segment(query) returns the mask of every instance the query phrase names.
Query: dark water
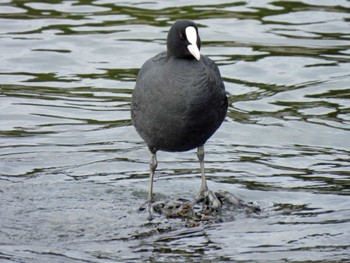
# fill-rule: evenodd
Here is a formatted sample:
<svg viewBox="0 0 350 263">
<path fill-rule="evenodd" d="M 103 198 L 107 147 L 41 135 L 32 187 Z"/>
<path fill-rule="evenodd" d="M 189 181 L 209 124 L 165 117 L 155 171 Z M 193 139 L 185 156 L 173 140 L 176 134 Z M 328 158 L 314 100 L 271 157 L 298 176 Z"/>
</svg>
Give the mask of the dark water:
<svg viewBox="0 0 350 263">
<path fill-rule="evenodd" d="M 84 1 L 12 1 L 0 1 L 0 262 L 169 262 L 173 261 L 198 262 L 224 261 L 345 262 L 350 258 L 350 21 L 350 0 L 261 1 L 163 1 L 137 1 L 119 2 L 108 0 Z M 210 56 L 220 66 L 230 101 L 228 116 L 219 131 L 207 143 L 206 165 L 209 187 L 215 190 L 226 190 L 261 206 L 262 214 L 249 216 L 241 212 L 222 222 L 203 223 L 196 227 L 186 227 L 182 220 L 158 217 L 149 224 L 146 214 L 134 212 L 145 201 L 148 190 L 148 151 L 131 124 L 129 111 L 131 95 L 138 70 L 146 59 L 164 50 L 166 34 L 172 22 L 179 18 L 188 18 L 198 22 L 203 43 L 202 53 Z M 192 198 L 200 185 L 200 175 L 195 151 L 184 153 L 158 153 L 159 164 L 155 184 L 155 193 L 160 199 Z"/>
</svg>

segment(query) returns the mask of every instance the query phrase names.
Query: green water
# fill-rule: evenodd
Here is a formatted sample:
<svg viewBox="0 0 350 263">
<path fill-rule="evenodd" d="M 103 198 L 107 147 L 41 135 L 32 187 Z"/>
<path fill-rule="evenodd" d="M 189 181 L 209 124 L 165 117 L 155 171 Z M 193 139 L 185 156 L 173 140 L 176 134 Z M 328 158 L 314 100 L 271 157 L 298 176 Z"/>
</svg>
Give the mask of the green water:
<svg viewBox="0 0 350 263">
<path fill-rule="evenodd" d="M 0 1 L 0 262 L 219 262 L 223 261 L 250 262 L 346 262 L 350 257 L 350 101 L 350 2 L 345 0 L 323 1 L 310 0 L 298 1 L 204 1 L 95 1 Z M 209 187 L 213 190 L 225 190 L 260 205 L 262 214 L 249 216 L 239 213 L 222 222 L 209 222 L 190 229 L 182 220 L 157 217 L 149 224 L 146 213 L 134 212 L 145 202 L 148 191 L 148 150 L 132 126 L 130 118 L 130 99 L 138 71 L 144 61 L 165 49 L 167 30 L 178 17 L 192 19 L 198 24 L 202 41 L 202 53 L 211 57 L 219 65 L 229 97 L 229 109 L 225 122 L 206 145 L 206 167 Z M 183 153 L 159 153 L 154 192 L 159 199 L 192 198 L 200 187 L 200 173 L 195 151 Z"/>
</svg>

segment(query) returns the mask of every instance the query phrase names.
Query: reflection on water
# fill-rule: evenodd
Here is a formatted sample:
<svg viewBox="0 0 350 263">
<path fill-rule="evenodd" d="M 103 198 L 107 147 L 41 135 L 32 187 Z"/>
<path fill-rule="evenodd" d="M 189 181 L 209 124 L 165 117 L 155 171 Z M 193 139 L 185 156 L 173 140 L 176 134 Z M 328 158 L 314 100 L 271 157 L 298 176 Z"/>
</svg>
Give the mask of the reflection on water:
<svg viewBox="0 0 350 263">
<path fill-rule="evenodd" d="M 0 196 L 0 262 L 65 262 L 168 261 L 257 260 L 273 261 L 340 260 L 350 258 L 350 235 L 345 230 L 350 227 L 349 174 L 350 169 L 349 108 L 350 89 L 349 0 L 324 1 L 218 1 L 214 4 L 210 1 L 176 1 L 151 2 L 133 1 L 118 3 L 107 0 L 85 1 L 12 1 L 0 2 Z M 234 219 L 187 228 L 181 220 L 160 218 L 148 223 L 145 215 L 133 211 L 144 202 L 148 191 L 148 151 L 131 124 L 129 111 L 131 95 L 138 70 L 145 60 L 165 49 L 166 32 L 173 21 L 179 18 L 190 18 L 198 23 L 203 44 L 202 52 L 215 60 L 220 67 L 229 95 L 230 107 L 225 123 L 207 144 L 206 164 L 210 187 L 214 190 L 226 190 L 259 204 L 263 211 L 257 216 L 236 215 Z M 159 153 L 159 169 L 156 176 L 155 193 L 161 199 L 189 198 L 199 189 L 200 177 L 195 153 L 163 153 Z"/>
</svg>

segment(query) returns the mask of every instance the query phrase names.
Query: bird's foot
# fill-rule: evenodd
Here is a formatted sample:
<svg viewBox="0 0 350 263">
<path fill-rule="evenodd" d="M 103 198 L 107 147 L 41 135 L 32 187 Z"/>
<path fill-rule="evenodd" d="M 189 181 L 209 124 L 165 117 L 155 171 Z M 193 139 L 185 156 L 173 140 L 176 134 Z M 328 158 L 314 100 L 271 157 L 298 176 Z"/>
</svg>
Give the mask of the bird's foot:
<svg viewBox="0 0 350 263">
<path fill-rule="evenodd" d="M 138 210 L 141 211 L 145 211 L 145 209 L 148 213 L 148 220 L 152 221 L 151 220 L 153 219 L 154 209 L 154 203 L 150 202 L 151 201 L 147 201 L 142 205 L 140 206 Z"/>
<path fill-rule="evenodd" d="M 205 211 L 209 214 L 210 213 L 216 212 L 220 212 L 222 205 L 222 203 L 214 192 L 209 190 L 210 189 L 207 189 L 203 191 L 200 191 L 193 201 L 191 203 L 192 206 L 201 202 L 203 203 L 203 211 Z"/>
</svg>

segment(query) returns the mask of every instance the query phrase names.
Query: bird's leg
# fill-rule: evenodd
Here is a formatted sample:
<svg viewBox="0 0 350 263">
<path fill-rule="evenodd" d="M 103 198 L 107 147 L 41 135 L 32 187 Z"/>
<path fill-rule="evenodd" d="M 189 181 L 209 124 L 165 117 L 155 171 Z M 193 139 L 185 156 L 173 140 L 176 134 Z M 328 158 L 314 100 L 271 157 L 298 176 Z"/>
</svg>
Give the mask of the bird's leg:
<svg viewBox="0 0 350 263">
<path fill-rule="evenodd" d="M 221 207 L 221 203 L 214 193 L 208 189 L 208 188 L 205 175 L 204 162 L 205 151 L 204 150 L 204 146 L 199 146 L 197 150 L 197 156 L 200 164 L 201 174 L 201 187 L 199 192 L 195 198 L 194 203 L 198 203 L 199 202 L 206 198 L 208 198 L 212 208 L 216 209 Z"/>
<path fill-rule="evenodd" d="M 209 189 L 208 188 L 205 175 L 204 162 L 205 151 L 204 150 L 204 146 L 201 146 L 197 148 L 197 156 L 200 164 L 201 176 L 201 183 L 200 194 L 205 192 Z"/>
<path fill-rule="evenodd" d="M 148 197 L 147 199 L 149 216 L 148 219 L 151 220 L 152 218 L 152 214 L 153 210 L 152 206 L 153 198 L 153 180 L 156 168 L 157 168 L 157 164 L 156 153 L 151 153 L 150 166 L 150 185 Z"/>
</svg>

